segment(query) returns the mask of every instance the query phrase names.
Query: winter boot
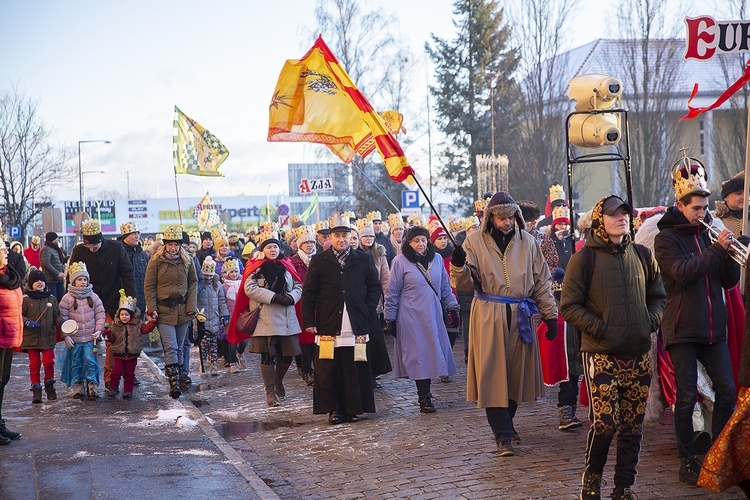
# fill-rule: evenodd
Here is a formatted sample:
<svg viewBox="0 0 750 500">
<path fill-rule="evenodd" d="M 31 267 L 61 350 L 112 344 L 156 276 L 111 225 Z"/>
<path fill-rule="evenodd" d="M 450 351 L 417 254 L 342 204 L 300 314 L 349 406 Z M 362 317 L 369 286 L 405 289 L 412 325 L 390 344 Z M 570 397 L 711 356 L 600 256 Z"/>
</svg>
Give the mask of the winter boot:
<svg viewBox="0 0 750 500">
<path fill-rule="evenodd" d="M 98 399 L 99 395 L 97 391 L 97 387 L 98 385 L 96 382 L 92 381 L 88 381 L 87 383 L 88 395 L 88 399 L 90 400 L 94 400 Z"/>
<path fill-rule="evenodd" d="M 57 400 L 57 395 L 56 390 L 54 386 L 56 379 L 44 380 L 44 387 L 48 400 Z"/>
<path fill-rule="evenodd" d="M 21 437 L 21 433 L 11 431 L 7 428 L 5 424 L 6 420 L 0 418 L 0 436 L 7 439 L 12 440 L 17 440 Z"/>
<path fill-rule="evenodd" d="M 283 385 L 283 379 L 288 370 L 290 366 L 290 363 L 277 362 L 275 368 L 275 383 L 276 395 L 280 398 L 285 398 L 285 389 Z"/>
<path fill-rule="evenodd" d="M 274 365 L 269 365 L 261 364 L 261 376 L 264 384 L 268 407 L 274 407 L 279 406 L 279 401 L 276 393 L 275 378 L 275 369 Z"/>
<path fill-rule="evenodd" d="M 70 388 L 70 390 L 74 399 L 83 399 L 85 396 L 85 389 L 84 385 L 82 381 L 78 381 L 73 384 Z"/>
<path fill-rule="evenodd" d="M 515 454 L 514 450 L 510 441 L 497 441 L 498 457 L 507 457 L 514 456 Z"/>
<path fill-rule="evenodd" d="M 173 364 L 165 366 L 165 374 L 168 378 L 170 387 L 169 394 L 171 398 L 176 399 L 180 397 L 181 393 L 179 382 L 179 372 L 180 364 Z"/>
<path fill-rule="evenodd" d="M 616 500 L 634 500 L 636 497 L 631 488 L 629 487 L 620 487 L 616 486 L 611 494 L 610 498 Z"/>
<path fill-rule="evenodd" d="M 602 476 L 586 470 L 584 473 L 582 479 L 582 485 L 580 495 L 580 500 L 600 500 L 601 498 L 600 492 L 602 481 Z"/>
<path fill-rule="evenodd" d="M 42 388 L 41 384 L 33 384 L 30 389 L 32 393 L 32 403 L 37 404 L 43 403 L 42 402 Z"/>
<path fill-rule="evenodd" d="M 701 470 L 701 463 L 695 455 L 690 457 L 682 457 L 679 472 L 679 481 L 684 482 L 691 486 L 696 486 Z"/>
<path fill-rule="evenodd" d="M 419 396 L 419 404 L 421 413 L 432 413 L 437 412 L 433 404 L 431 399 L 432 395 L 428 393 Z"/>
<path fill-rule="evenodd" d="M 572 410 L 571 411 L 571 420 L 576 423 L 577 426 L 579 427 L 583 425 L 583 422 L 581 421 L 576 417 L 577 405 L 576 406 L 575 404 L 571 406 Z"/>
<path fill-rule="evenodd" d="M 569 405 L 558 407 L 560 421 L 559 422 L 559 430 L 567 430 L 572 429 L 578 427 L 578 425 L 573 419 L 573 407 Z"/>
</svg>

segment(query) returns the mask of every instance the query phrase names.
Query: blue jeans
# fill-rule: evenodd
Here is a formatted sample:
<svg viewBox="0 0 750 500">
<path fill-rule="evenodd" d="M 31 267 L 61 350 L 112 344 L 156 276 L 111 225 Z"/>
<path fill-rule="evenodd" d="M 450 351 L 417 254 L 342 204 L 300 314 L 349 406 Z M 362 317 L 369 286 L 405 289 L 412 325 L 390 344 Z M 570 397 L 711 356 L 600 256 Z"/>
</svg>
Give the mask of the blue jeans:
<svg viewBox="0 0 750 500">
<path fill-rule="evenodd" d="M 185 376 L 189 376 L 190 356 L 190 350 L 192 346 L 192 343 L 189 338 L 189 335 L 186 334 L 182 346 L 182 359 L 180 369 L 180 373 Z M 192 325 L 189 322 L 188 325 Z"/>
<path fill-rule="evenodd" d="M 715 398 L 712 426 L 712 438 L 716 439 L 734 411 L 736 394 L 728 348 L 725 341 L 713 344 L 681 343 L 669 345 L 668 350 L 674 367 L 677 390 L 674 420 L 679 457 L 688 457 L 696 454 L 693 444 L 693 431 L 692 416 L 697 397 L 697 361 L 701 362 L 712 382 Z"/>
<path fill-rule="evenodd" d="M 170 325 L 162 323 L 158 323 L 158 327 L 164 352 L 164 360 L 165 366 L 174 365 L 181 365 L 183 361 L 183 349 L 188 330 L 189 322 L 179 325 Z"/>
</svg>

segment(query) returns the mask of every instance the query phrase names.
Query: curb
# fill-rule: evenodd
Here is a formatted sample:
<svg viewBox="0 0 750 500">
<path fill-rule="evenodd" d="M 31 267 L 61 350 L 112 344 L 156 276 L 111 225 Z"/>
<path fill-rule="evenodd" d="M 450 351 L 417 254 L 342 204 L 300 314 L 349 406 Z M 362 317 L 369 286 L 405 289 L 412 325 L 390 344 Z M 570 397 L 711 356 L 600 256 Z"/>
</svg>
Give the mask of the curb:
<svg viewBox="0 0 750 500">
<path fill-rule="evenodd" d="M 236 450 L 230 446 L 227 442 L 208 421 L 204 415 L 196 408 L 192 405 L 187 405 L 179 397 L 175 402 L 178 402 L 189 416 L 190 419 L 196 421 L 204 433 L 221 452 L 255 492 L 259 498 L 266 499 L 281 499 L 253 470 Z M 140 357 L 145 359 L 152 373 L 167 387 L 169 382 L 158 367 L 149 356 L 142 352 Z"/>
</svg>

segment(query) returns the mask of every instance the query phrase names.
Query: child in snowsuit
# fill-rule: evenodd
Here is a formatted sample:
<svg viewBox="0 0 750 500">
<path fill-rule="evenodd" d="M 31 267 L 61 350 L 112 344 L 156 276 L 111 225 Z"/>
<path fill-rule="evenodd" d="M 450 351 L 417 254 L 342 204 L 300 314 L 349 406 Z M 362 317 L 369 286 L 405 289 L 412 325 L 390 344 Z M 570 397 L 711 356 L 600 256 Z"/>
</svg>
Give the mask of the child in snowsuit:
<svg viewBox="0 0 750 500">
<path fill-rule="evenodd" d="M 203 289 L 198 295 L 198 309 L 204 313 L 206 319 L 203 326 L 199 325 L 199 330 L 205 329 L 201 342 L 201 359 L 204 372 L 210 375 L 218 375 L 218 335 L 222 327 L 228 320 L 229 315 L 223 289 L 216 274 L 216 262 L 209 256 L 203 261 L 202 272 L 204 276 Z"/>
<path fill-rule="evenodd" d="M 48 400 L 56 400 L 57 396 L 54 385 L 55 381 L 54 350 L 56 343 L 56 330 L 63 322 L 56 297 L 51 292 L 47 287 L 45 274 L 41 271 L 34 268 L 29 274 L 27 289 L 23 298 L 22 311 L 24 323 L 23 338 L 21 350 L 27 352 L 29 357 L 29 369 L 32 397 L 32 403 L 42 403 L 42 387 L 40 377 L 41 367 L 44 366 L 44 387 Z"/>
<path fill-rule="evenodd" d="M 99 397 L 97 390 L 100 378 L 100 370 L 97 358 L 93 351 L 95 344 L 101 336 L 106 318 L 106 313 L 102 302 L 89 283 L 89 276 L 85 262 L 72 262 L 69 267 L 69 280 L 68 291 L 61 300 L 59 308 L 61 316 L 64 321 L 70 319 L 76 321 L 78 329 L 71 334 L 63 333 L 63 338 L 68 348 L 65 353 L 61 376 L 61 380 L 68 385 L 75 399 L 84 399 L 88 390 L 88 400 L 95 400 Z"/>
</svg>

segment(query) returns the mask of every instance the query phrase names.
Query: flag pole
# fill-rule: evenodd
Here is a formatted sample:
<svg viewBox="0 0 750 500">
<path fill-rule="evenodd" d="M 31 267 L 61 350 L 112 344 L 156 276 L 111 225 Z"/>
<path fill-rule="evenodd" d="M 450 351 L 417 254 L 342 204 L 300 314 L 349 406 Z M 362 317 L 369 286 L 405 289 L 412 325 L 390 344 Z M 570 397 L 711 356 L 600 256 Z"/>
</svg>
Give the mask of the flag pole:
<svg viewBox="0 0 750 500">
<path fill-rule="evenodd" d="M 180 226 L 184 229 L 182 217 L 182 213 L 180 204 L 180 200 L 178 187 L 177 174 L 176 169 L 174 174 L 175 182 L 176 198 L 177 200 L 178 210 L 180 222 Z"/>
<path fill-rule="evenodd" d="M 353 166 L 357 168 L 368 181 L 377 189 L 390 204 L 396 211 L 400 215 L 401 209 L 396 206 L 392 201 L 378 185 L 358 166 L 356 164 L 352 163 Z"/>
<path fill-rule="evenodd" d="M 437 216 L 438 220 L 445 231 L 448 237 L 456 248 L 458 245 L 454 237 L 447 227 L 439 214 L 433 204 L 430 198 L 427 194 L 424 189 L 419 182 L 416 175 L 412 175 L 412 177 L 427 201 L 433 213 Z"/>
</svg>

